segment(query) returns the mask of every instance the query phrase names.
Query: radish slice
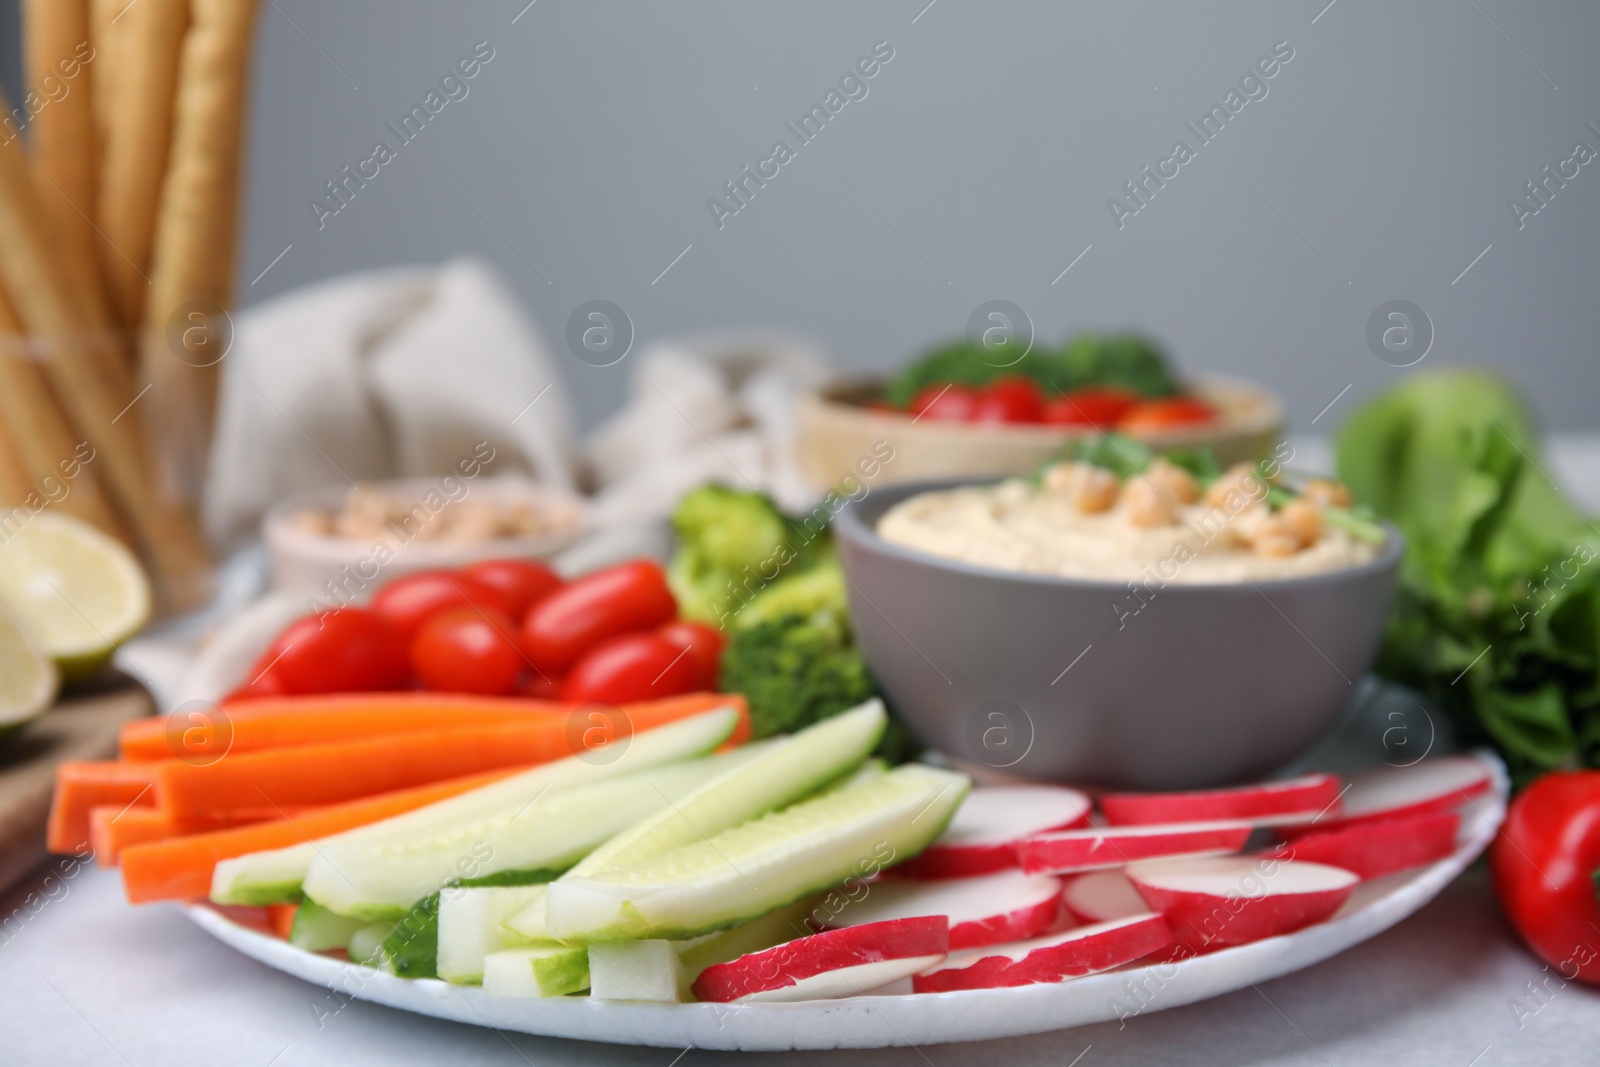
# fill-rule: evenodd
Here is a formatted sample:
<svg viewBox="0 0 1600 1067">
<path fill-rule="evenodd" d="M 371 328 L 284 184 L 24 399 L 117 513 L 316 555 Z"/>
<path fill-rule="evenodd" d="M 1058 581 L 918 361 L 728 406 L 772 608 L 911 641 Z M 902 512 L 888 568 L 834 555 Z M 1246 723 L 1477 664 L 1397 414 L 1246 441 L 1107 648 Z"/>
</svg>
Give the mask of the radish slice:
<svg viewBox="0 0 1600 1067">
<path fill-rule="evenodd" d="M 1444 811 L 1378 821 L 1363 821 L 1330 830 L 1320 830 L 1296 836 L 1290 843 L 1279 846 L 1272 854 L 1277 858 L 1321 863 L 1349 870 L 1366 880 L 1432 863 L 1449 856 L 1455 849 L 1460 819 L 1459 813 Z"/>
<path fill-rule="evenodd" d="M 1259 824 L 1312 821 L 1322 813 L 1336 813 L 1340 790 L 1339 778 L 1330 774 L 1312 774 L 1288 780 L 1223 789 L 1181 793 L 1107 794 L 1101 798 L 1101 809 L 1112 825 L 1136 825 L 1227 820 L 1249 820 Z"/>
<path fill-rule="evenodd" d="M 1161 915 L 1145 914 L 1074 929 L 1018 943 L 953 953 L 941 966 L 913 977 L 913 992 L 928 993 L 965 989 L 991 988 L 1055 982 L 1111 969 L 1169 946 L 1173 937 Z"/>
<path fill-rule="evenodd" d="M 700 1001 L 793 1001 L 853 996 L 922 971 L 944 959 L 948 950 L 948 924 L 943 916 L 922 916 L 828 931 L 798 939 L 705 968 L 693 983 L 693 992 Z"/>
<path fill-rule="evenodd" d="M 866 895 L 825 920 L 826 927 L 843 928 L 919 916 L 945 916 L 949 924 L 949 945 L 951 949 L 975 947 L 1029 939 L 1054 927 L 1060 916 L 1061 881 L 1051 876 L 1028 876 L 1013 870 L 972 878 L 933 882 L 889 881 L 869 884 Z"/>
<path fill-rule="evenodd" d="M 1069 913 L 1080 923 L 1091 924 L 1126 918 L 1145 913 L 1149 908 L 1122 870 L 1101 870 L 1082 875 L 1071 880 L 1063 893 L 1063 901 Z"/>
<path fill-rule="evenodd" d="M 1029 873 L 1049 872 L 1063 873 L 1120 867 L 1134 861 L 1161 856 L 1226 854 L 1241 851 L 1253 830 L 1253 824 L 1245 821 L 1206 822 L 1071 830 L 1026 839 L 1017 845 L 1017 855 L 1022 871 Z"/>
<path fill-rule="evenodd" d="M 1220 857 L 1155 859 L 1127 867 L 1128 877 L 1149 907 L 1165 916 L 1178 942 L 1194 952 L 1204 952 L 1291 932 L 1330 917 L 1348 898 L 1361 879 L 1350 871 L 1317 863 L 1279 860 L 1273 857 L 1228 856 Z"/>
<path fill-rule="evenodd" d="M 1331 829 L 1358 823 L 1455 808 L 1490 788 L 1493 772 L 1483 761 L 1471 756 L 1431 758 L 1406 767 L 1381 767 L 1353 777 L 1342 799 L 1341 808 L 1290 832 Z"/>
<path fill-rule="evenodd" d="M 1049 786 L 998 786 L 972 789 L 941 837 L 920 855 L 896 868 L 898 875 L 924 879 L 971 877 L 1017 866 L 1013 846 L 1017 841 L 1046 831 L 1086 825 L 1092 804 L 1087 796 L 1073 789 Z"/>
</svg>

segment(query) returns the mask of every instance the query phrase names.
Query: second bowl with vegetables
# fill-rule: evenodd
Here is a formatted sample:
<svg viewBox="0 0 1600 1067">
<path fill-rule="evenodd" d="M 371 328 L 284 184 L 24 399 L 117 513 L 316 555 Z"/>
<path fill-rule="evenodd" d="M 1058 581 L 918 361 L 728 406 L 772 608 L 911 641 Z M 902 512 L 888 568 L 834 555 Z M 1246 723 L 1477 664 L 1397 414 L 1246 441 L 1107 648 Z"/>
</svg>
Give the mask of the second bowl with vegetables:
<svg viewBox="0 0 1600 1067">
<path fill-rule="evenodd" d="M 1111 431 L 1133 437 L 1157 451 L 1207 448 L 1225 464 L 1254 458 L 1267 452 L 1282 433 L 1285 409 L 1277 396 L 1255 383 L 1217 376 L 1182 377 L 1156 343 L 1132 334 L 1079 334 L 1059 346 L 998 344 L 961 340 L 938 346 L 886 380 L 842 380 L 801 398 L 798 407 L 798 461 L 806 478 L 818 487 L 830 486 L 866 455 L 882 456 L 886 443 L 893 454 L 874 481 L 877 485 L 943 478 L 1019 474 L 1030 470 L 1071 442 Z"/>
</svg>

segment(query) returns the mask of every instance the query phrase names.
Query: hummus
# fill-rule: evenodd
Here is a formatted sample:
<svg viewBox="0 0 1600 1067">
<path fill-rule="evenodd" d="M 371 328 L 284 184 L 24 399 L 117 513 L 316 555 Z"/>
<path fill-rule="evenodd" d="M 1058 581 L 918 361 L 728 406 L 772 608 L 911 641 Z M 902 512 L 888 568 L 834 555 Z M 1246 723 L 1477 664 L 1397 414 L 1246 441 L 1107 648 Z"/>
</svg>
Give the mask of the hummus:
<svg viewBox="0 0 1600 1067">
<path fill-rule="evenodd" d="M 1288 578 L 1358 566 L 1375 558 L 1381 546 L 1355 539 L 1342 529 L 1327 526 L 1313 543 L 1285 555 L 1264 555 L 1251 549 L 1242 531 L 1262 505 L 1231 509 L 1199 501 L 1175 506 L 1174 521 L 1151 527 L 1130 521 L 1127 493 L 1110 509 L 1087 513 L 1065 496 L 1017 478 L 992 485 L 923 493 L 894 506 L 879 519 L 877 533 L 891 543 L 938 556 L 1005 570 L 1114 582 L 1158 580 L 1163 583 L 1213 584 Z"/>
</svg>

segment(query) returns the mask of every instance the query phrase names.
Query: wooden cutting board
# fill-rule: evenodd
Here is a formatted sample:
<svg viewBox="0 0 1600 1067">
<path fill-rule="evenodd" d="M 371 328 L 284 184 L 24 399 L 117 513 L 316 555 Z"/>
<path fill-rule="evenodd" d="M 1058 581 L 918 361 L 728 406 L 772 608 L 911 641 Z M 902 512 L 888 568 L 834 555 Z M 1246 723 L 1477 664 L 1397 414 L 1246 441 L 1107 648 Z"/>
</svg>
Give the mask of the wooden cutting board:
<svg viewBox="0 0 1600 1067">
<path fill-rule="evenodd" d="M 0 744 L 0 892 L 9 887 L 46 857 L 45 830 L 56 765 L 64 760 L 107 759 L 115 754 L 118 731 L 123 722 L 151 714 L 154 706 L 145 690 L 124 680 L 89 693 L 73 694 L 12 740 Z"/>
</svg>

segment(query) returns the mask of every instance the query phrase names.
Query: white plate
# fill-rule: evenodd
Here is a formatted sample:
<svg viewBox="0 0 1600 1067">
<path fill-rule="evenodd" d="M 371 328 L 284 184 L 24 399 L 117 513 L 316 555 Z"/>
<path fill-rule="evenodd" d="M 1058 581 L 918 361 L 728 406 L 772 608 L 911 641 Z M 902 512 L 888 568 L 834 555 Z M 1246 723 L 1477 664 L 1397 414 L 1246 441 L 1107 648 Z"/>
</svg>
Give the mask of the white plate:
<svg viewBox="0 0 1600 1067">
<path fill-rule="evenodd" d="M 1481 754 L 1495 769 L 1493 789 L 1464 806 L 1460 844 L 1451 857 L 1427 867 L 1363 884 L 1335 918 L 1295 933 L 1168 964 L 1137 966 L 1054 984 L 916 995 L 871 995 L 845 1000 L 737 1005 L 604 1002 L 577 996 L 532 1000 L 488 997 L 477 987 L 457 987 L 438 980 L 409 980 L 303 950 L 239 924 L 205 905 L 187 905 L 188 915 L 205 930 L 254 959 L 350 997 L 464 1023 L 548 1036 L 677 1048 L 757 1050 L 860 1048 L 933 1044 L 1014 1036 L 1101 1022 L 1196 1002 L 1300 970 L 1375 936 L 1419 910 L 1480 855 L 1492 839 L 1504 815 L 1509 786 L 1503 767 L 1494 756 Z"/>
</svg>

